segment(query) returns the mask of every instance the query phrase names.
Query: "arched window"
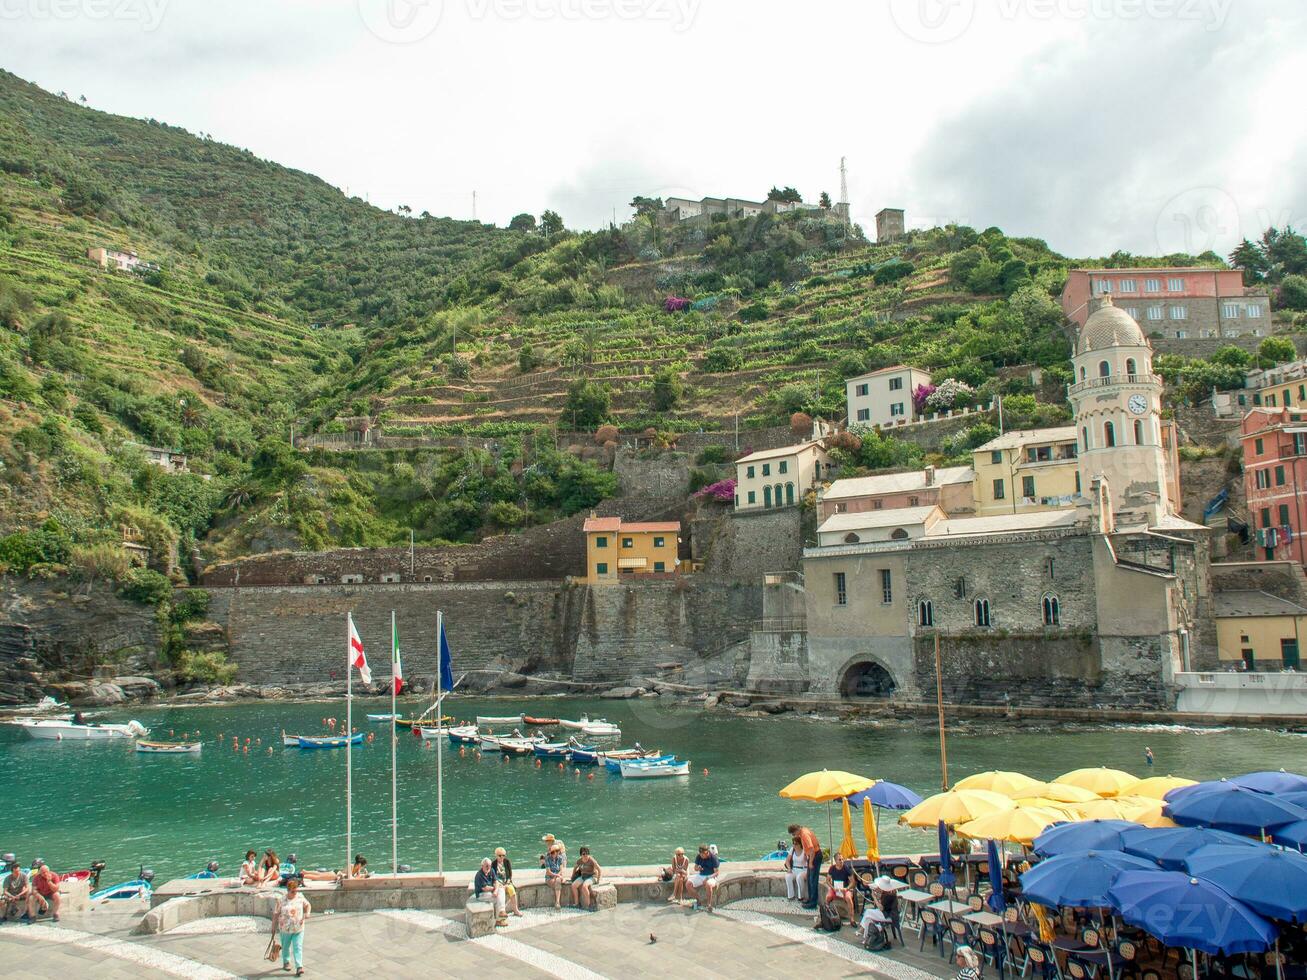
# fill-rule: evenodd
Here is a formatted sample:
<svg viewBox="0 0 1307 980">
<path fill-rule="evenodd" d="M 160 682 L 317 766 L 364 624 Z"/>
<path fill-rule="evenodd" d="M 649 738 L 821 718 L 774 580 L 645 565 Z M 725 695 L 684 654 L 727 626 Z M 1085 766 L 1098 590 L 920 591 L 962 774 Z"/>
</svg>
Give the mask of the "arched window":
<svg viewBox="0 0 1307 980">
<path fill-rule="evenodd" d="M 1116 444 L 1116 440 L 1114 424 L 1110 421 L 1104 423 L 1104 438 L 1106 447 L 1114 447 Z"/>
<path fill-rule="evenodd" d="M 1135 420 L 1133 424 L 1134 428 L 1134 439 L 1136 445 L 1144 445 L 1144 432 L 1142 420 Z"/>
<path fill-rule="evenodd" d="M 1086 451 L 1090 449 L 1089 431 L 1087 427 L 1082 427 L 1082 439 L 1083 445 L 1082 449 Z"/>
<path fill-rule="evenodd" d="M 1136 366 L 1136 362 L 1134 358 L 1127 358 L 1126 363 L 1126 374 L 1133 376 L 1137 374 Z"/>
<path fill-rule="evenodd" d="M 1111 373 L 1110 365 L 1108 361 L 1104 360 L 1099 363 L 1099 373 L 1100 377 L 1109 377 Z"/>
<path fill-rule="evenodd" d="M 909 536 L 908 532 L 902 528 L 896 528 L 890 535 L 891 540 L 903 540 L 908 538 Z"/>
<path fill-rule="evenodd" d="M 783 506 L 783 486 L 779 483 L 774 486 L 774 495 L 776 506 L 779 507 Z"/>
<path fill-rule="evenodd" d="M 845 536 L 844 541 L 847 544 L 855 544 L 860 542 L 860 537 L 855 533 L 851 532 Z"/>
<path fill-rule="evenodd" d="M 1043 622 L 1045 626 L 1056 626 L 1060 624 L 1060 603 L 1058 598 L 1055 594 L 1047 593 L 1043 596 L 1042 603 L 1042 610 Z"/>
<path fill-rule="evenodd" d="M 1087 371 L 1085 367 L 1081 365 L 1080 372 L 1080 377 L 1081 381 L 1086 380 L 1087 376 Z"/>
<path fill-rule="evenodd" d="M 786 483 L 786 501 L 787 505 L 793 505 L 795 502 L 794 483 Z"/>
<path fill-rule="evenodd" d="M 933 614 L 933 606 L 930 599 L 918 599 L 917 610 L 918 625 L 922 627 L 934 627 Z"/>
<path fill-rule="evenodd" d="M 991 613 L 989 600 L 984 598 L 976 598 L 973 605 L 975 624 L 978 627 L 991 627 Z"/>
</svg>

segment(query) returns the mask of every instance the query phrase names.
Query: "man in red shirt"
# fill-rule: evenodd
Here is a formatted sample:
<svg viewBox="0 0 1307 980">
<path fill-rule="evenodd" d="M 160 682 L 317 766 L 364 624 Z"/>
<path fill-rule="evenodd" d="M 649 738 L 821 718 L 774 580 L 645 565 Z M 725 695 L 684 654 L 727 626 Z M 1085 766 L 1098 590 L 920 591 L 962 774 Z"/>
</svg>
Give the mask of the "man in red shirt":
<svg viewBox="0 0 1307 980">
<path fill-rule="evenodd" d="M 33 919 L 39 914 L 50 913 L 54 922 L 59 920 L 60 899 L 59 888 L 60 876 L 52 871 L 40 858 L 34 860 L 31 878 L 32 890 L 29 899 L 29 914 Z"/>
<path fill-rule="evenodd" d="M 822 860 L 822 851 L 817 836 L 809 827 L 798 825 L 790 825 L 789 832 L 792 838 L 796 838 L 808 861 L 806 900 L 802 907 L 816 910 L 819 897 L 820 872 Z"/>
</svg>

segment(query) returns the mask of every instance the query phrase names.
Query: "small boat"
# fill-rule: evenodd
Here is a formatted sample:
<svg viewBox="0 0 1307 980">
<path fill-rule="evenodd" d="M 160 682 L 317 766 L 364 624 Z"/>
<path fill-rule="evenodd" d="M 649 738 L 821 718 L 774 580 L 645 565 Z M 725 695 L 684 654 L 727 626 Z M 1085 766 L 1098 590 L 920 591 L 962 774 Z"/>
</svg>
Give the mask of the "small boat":
<svg viewBox="0 0 1307 980">
<path fill-rule="evenodd" d="M 574 742 L 541 743 L 536 743 L 533 748 L 536 756 L 542 758 L 563 760 L 568 759 L 577 748 L 593 752 L 595 746 L 577 746 Z"/>
<path fill-rule="evenodd" d="M 608 771 L 615 773 L 620 773 L 620 768 L 623 762 L 628 761 L 649 764 L 664 764 L 677 761 L 675 755 L 648 756 L 628 759 L 616 758 L 608 754 L 603 754 L 603 764 Z"/>
<path fill-rule="evenodd" d="M 534 727 L 549 727 L 558 726 L 561 722 L 556 718 L 545 718 L 530 716 L 523 716 L 523 720 L 526 725 Z"/>
<path fill-rule="evenodd" d="M 479 744 L 482 752 L 499 752 L 507 754 L 524 755 L 533 754 L 537 740 L 515 737 L 490 737 L 482 736 Z"/>
<path fill-rule="evenodd" d="M 449 726 L 438 727 L 434 725 L 423 725 L 414 728 L 414 733 L 424 740 L 436 739 L 450 735 L 455 732 L 463 732 L 464 728 L 457 728 Z M 475 733 L 475 728 L 470 727 L 466 730 Z"/>
<path fill-rule="evenodd" d="M 331 749 L 344 748 L 348 744 L 359 745 L 363 743 L 363 732 L 358 732 L 348 739 L 343 736 L 307 737 L 301 736 L 296 738 L 297 746 L 301 749 Z"/>
<path fill-rule="evenodd" d="M 590 738 L 620 737 L 621 732 L 620 726 L 601 720 L 584 725 L 580 730 L 583 735 Z"/>
<path fill-rule="evenodd" d="M 689 760 L 681 762 L 654 763 L 643 761 L 624 761 L 620 763 L 620 774 L 625 779 L 638 779 L 689 776 Z"/>
<path fill-rule="evenodd" d="M 395 714 L 370 714 L 366 715 L 368 722 L 386 722 L 395 720 L 398 725 L 401 716 Z"/>
<path fill-rule="evenodd" d="M 424 724 L 431 725 L 435 723 L 435 719 L 424 715 L 414 718 L 405 718 L 396 716 L 395 721 L 395 726 L 413 729 L 420 727 Z M 456 720 L 451 716 L 445 716 L 442 721 L 446 723 Z M 382 720 L 390 720 L 390 715 L 376 717 Z M 369 714 L 369 719 L 371 720 L 375 717 Z"/>
<path fill-rule="evenodd" d="M 125 724 L 79 724 L 72 721 L 51 720 L 16 719 L 9 723 L 24 729 L 31 737 L 43 740 L 100 740 L 118 738 L 134 738 L 148 735 L 148 730 L 138 722 L 133 720 Z"/>
<path fill-rule="evenodd" d="M 513 716 L 476 716 L 476 722 L 479 727 L 502 726 L 504 725 L 519 726 L 525 723 L 525 716 L 520 714 Z"/>
<path fill-rule="evenodd" d="M 480 736 L 475 726 L 460 726 L 458 727 L 451 727 L 446 730 L 451 743 L 457 745 L 475 745 L 479 744 Z"/>
<path fill-rule="evenodd" d="M 298 747 L 300 736 L 296 735 L 288 735 L 283 729 L 282 734 L 283 745 L 287 747 Z"/>
<path fill-rule="evenodd" d="M 142 878 L 133 880 L 122 882 L 94 892 L 90 896 L 90 901 L 94 903 L 135 899 L 149 899 L 152 893 L 152 878 Z"/>
<path fill-rule="evenodd" d="M 587 714 L 583 714 L 579 720 L 573 720 L 561 719 L 557 722 L 561 727 L 573 730 L 581 730 L 586 725 L 592 723 Z"/>
<path fill-rule="evenodd" d="M 143 740 L 137 740 L 135 749 L 137 753 L 148 754 L 200 754 L 203 742 L 187 742 L 177 743 L 155 742 Z"/>
</svg>

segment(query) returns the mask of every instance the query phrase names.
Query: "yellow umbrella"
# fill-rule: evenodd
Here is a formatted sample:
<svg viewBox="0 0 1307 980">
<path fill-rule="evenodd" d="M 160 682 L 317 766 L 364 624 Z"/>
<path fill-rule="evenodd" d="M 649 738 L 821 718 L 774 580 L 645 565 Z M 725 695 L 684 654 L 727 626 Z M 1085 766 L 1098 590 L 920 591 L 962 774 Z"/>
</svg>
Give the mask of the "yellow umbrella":
<svg viewBox="0 0 1307 980">
<path fill-rule="evenodd" d="M 1122 807 L 1126 814 L 1125 819 L 1145 827 L 1158 828 L 1169 828 L 1174 827 L 1178 825 L 1163 813 L 1163 801 L 1144 797 L 1133 796 L 1121 797 L 1114 801 Z"/>
<path fill-rule="evenodd" d="M 857 853 L 852 831 L 851 810 L 848 800 L 844 799 L 842 803 L 842 820 L 843 838 L 838 851 L 847 859 L 855 858 Z"/>
<path fill-rule="evenodd" d="M 864 798 L 863 803 L 863 823 L 864 833 L 867 843 L 866 857 L 870 860 L 878 864 L 880 855 L 878 837 L 878 830 L 872 804 L 870 799 Z"/>
<path fill-rule="evenodd" d="M 1051 810 L 1061 813 L 1064 820 L 1079 820 L 1078 816 L 1069 809 L 1070 804 L 1046 797 L 1033 797 L 1019 799 L 1015 801 L 1018 808 L 1031 808 Z"/>
<path fill-rule="evenodd" d="M 1012 810 L 998 812 L 958 825 L 957 833 L 975 839 L 985 839 L 1015 843 L 1027 846 L 1049 826 L 1067 821 L 1066 814 L 1058 810 L 1034 807 L 1018 807 Z"/>
<path fill-rule="evenodd" d="M 1043 787 L 1043 783 L 1021 773 L 1005 771 L 988 771 L 969 776 L 956 783 L 952 789 L 959 790 L 985 790 L 1013 798 L 1037 796 Z"/>
<path fill-rule="evenodd" d="M 1119 770 L 1098 767 L 1074 770 L 1056 778 L 1055 782 L 1079 787 L 1103 797 L 1114 797 L 1127 791 L 1138 782 L 1138 778 Z"/>
<path fill-rule="evenodd" d="M 1098 794 L 1071 784 L 1055 782 L 1050 782 L 1045 784 L 1038 796 L 1061 803 L 1079 803 L 1088 802 L 1100 798 Z"/>
<path fill-rule="evenodd" d="M 780 791 L 781 798 L 830 804 L 833 800 L 843 798 L 871 787 L 876 781 L 843 771 L 821 770 L 805 774 L 793 781 Z M 833 846 L 833 826 L 830 808 L 828 804 L 828 841 Z"/>
<path fill-rule="evenodd" d="M 1076 804 L 1065 804 L 1063 808 L 1077 820 L 1129 820 L 1132 813 L 1137 812 L 1138 808 L 1132 808 L 1115 799 L 1098 799 L 1092 801 Z"/>
<path fill-rule="evenodd" d="M 941 821 L 950 827 L 997 812 L 1014 809 L 1016 805 L 1008 797 L 985 790 L 953 790 L 933 795 L 899 817 L 899 823 L 915 827 L 923 828 L 935 826 Z"/>
<path fill-rule="evenodd" d="M 1141 780 L 1129 788 L 1129 794 L 1134 797 L 1141 797 L 1162 800 L 1168 792 L 1175 789 L 1196 784 L 1195 780 L 1167 775 L 1150 777 Z"/>
</svg>

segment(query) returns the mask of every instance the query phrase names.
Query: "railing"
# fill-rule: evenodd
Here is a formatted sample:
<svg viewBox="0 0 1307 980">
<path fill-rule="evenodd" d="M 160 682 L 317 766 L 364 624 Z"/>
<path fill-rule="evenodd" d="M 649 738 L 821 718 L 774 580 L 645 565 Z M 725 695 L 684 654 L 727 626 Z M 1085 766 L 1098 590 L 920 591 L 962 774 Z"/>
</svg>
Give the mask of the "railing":
<svg viewBox="0 0 1307 980">
<path fill-rule="evenodd" d="M 1086 390 L 1120 384 L 1148 384 L 1163 385 L 1163 380 L 1155 374 L 1129 374 L 1125 375 L 1111 375 L 1087 379 L 1070 386 L 1069 394 L 1074 395 Z"/>
<path fill-rule="evenodd" d="M 801 632 L 806 631 L 806 617 L 800 616 L 796 617 L 767 617 L 754 622 L 752 630 L 756 632 Z"/>
</svg>

